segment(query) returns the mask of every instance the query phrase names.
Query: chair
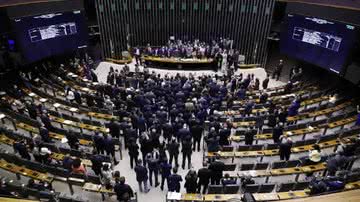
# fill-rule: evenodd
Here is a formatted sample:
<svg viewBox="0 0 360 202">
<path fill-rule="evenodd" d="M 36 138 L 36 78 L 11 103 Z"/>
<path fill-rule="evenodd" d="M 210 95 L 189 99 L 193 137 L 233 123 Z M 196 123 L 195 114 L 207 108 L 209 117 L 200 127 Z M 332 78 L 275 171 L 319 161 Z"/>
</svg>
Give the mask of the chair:
<svg viewBox="0 0 360 202">
<path fill-rule="evenodd" d="M 275 184 L 263 184 L 260 186 L 260 190 L 259 188 L 258 193 L 269 193 L 273 191 L 275 187 Z"/>
<path fill-rule="evenodd" d="M 271 169 L 278 169 L 285 168 L 287 164 L 287 162 L 285 161 L 279 161 L 277 162 L 273 162 L 271 166 Z"/>
<path fill-rule="evenodd" d="M 208 190 L 208 194 L 222 194 L 223 192 L 223 186 L 221 185 L 209 185 Z"/>
<path fill-rule="evenodd" d="M 243 191 L 246 193 L 257 193 L 260 187 L 260 185 L 254 184 L 249 184 L 251 185 L 246 185 Z"/>
<path fill-rule="evenodd" d="M 266 150 L 274 150 L 279 148 L 278 144 L 269 144 L 266 146 Z"/>
<path fill-rule="evenodd" d="M 283 183 L 279 185 L 277 192 L 287 192 L 293 190 L 293 188 L 296 183 L 292 182 L 288 183 Z"/>
<path fill-rule="evenodd" d="M 225 164 L 224 171 L 235 171 L 236 167 L 236 164 Z"/>
<path fill-rule="evenodd" d="M 263 150 L 263 147 L 265 146 L 261 145 L 252 145 L 250 149 L 252 151 L 259 151 Z"/>
<path fill-rule="evenodd" d="M 252 146 L 240 145 L 238 147 L 238 151 L 249 151 L 251 147 Z"/>
<path fill-rule="evenodd" d="M 296 167 L 301 163 L 300 160 L 289 160 L 291 161 L 287 161 L 287 163 L 286 167 L 289 168 Z"/>
<path fill-rule="evenodd" d="M 269 163 L 257 163 L 255 166 L 254 170 L 267 170 L 268 166 L 269 168 Z"/>
<path fill-rule="evenodd" d="M 226 185 L 224 188 L 224 194 L 237 194 L 239 192 L 240 186 L 241 185 L 237 185 L 233 184 L 235 185 Z"/>
<path fill-rule="evenodd" d="M 303 190 L 309 187 L 309 182 L 305 181 L 301 182 L 297 182 L 294 187 L 293 189 L 294 191 L 299 190 Z"/>
<path fill-rule="evenodd" d="M 234 147 L 230 145 L 225 145 L 227 146 L 223 146 L 222 149 L 223 152 L 232 152 L 234 149 Z"/>
<path fill-rule="evenodd" d="M 254 164 L 241 164 L 240 167 L 240 171 L 244 171 L 251 170 L 254 168 Z"/>
</svg>

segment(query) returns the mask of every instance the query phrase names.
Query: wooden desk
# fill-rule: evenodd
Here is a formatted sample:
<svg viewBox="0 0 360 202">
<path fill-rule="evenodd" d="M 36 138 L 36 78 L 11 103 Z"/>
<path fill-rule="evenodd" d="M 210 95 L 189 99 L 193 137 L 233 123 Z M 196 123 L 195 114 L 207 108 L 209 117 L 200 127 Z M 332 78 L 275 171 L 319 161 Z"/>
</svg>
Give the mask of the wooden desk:
<svg viewBox="0 0 360 202">
<path fill-rule="evenodd" d="M 172 58 L 164 58 L 160 57 L 144 56 L 146 57 L 141 57 L 146 61 L 156 62 L 167 63 L 184 64 L 209 64 L 213 62 L 213 59 L 187 59 L 171 57 Z"/>
<path fill-rule="evenodd" d="M 204 199 L 205 195 L 199 194 L 191 194 L 183 193 L 181 196 L 181 201 L 204 201 Z"/>
<path fill-rule="evenodd" d="M 252 194 L 256 201 L 270 201 L 279 200 L 278 194 L 276 193 L 254 193 L 256 194 Z"/>
<path fill-rule="evenodd" d="M 300 191 L 296 191 L 284 192 L 277 192 L 278 196 L 280 200 L 290 199 L 301 198 L 307 197 L 309 196 L 307 192 L 304 190 Z"/>
<path fill-rule="evenodd" d="M 96 126 L 82 123 L 69 120 L 67 120 L 62 118 L 54 117 L 56 116 L 49 115 L 49 116 L 53 122 L 54 121 L 63 124 L 68 125 L 74 127 L 75 127 L 92 131 L 98 131 L 104 133 L 109 133 L 109 129 L 108 128 Z"/>
<path fill-rule="evenodd" d="M 275 169 L 271 169 L 270 172 L 272 176 L 282 175 L 286 175 L 295 174 L 302 173 L 302 172 L 301 168 L 295 167 L 291 167 L 293 168 L 289 168 Z"/>
<path fill-rule="evenodd" d="M 129 58 L 121 60 L 110 58 L 106 58 L 105 61 L 110 62 L 117 64 L 128 64 L 132 62 L 132 58 Z"/>
<path fill-rule="evenodd" d="M 115 194 L 115 192 L 111 189 L 107 189 L 101 185 L 90 183 L 85 183 L 82 188 L 83 190 L 87 191 L 100 193 Z"/>
<path fill-rule="evenodd" d="M 38 128 L 36 128 L 27 124 L 23 123 L 16 123 L 16 125 L 17 127 L 33 133 L 38 134 L 39 134 L 39 132 Z M 49 136 L 53 139 L 60 140 L 66 136 L 61 134 L 50 132 L 49 131 Z M 91 146 L 93 145 L 92 141 L 83 139 L 79 139 L 79 143 L 82 145 L 87 146 Z"/>
<path fill-rule="evenodd" d="M 344 119 L 334 122 L 328 124 L 329 129 L 330 128 L 334 128 L 336 127 L 345 125 L 353 122 L 357 120 L 357 116 L 356 115 L 345 119 Z"/>
<path fill-rule="evenodd" d="M 0 197 L 0 202 L 41 202 L 38 200 L 22 199 L 18 198 L 14 198 Z"/>
<path fill-rule="evenodd" d="M 320 164 L 305 166 L 303 166 L 301 167 L 302 173 L 316 172 L 321 171 L 326 169 L 326 163 L 320 163 Z"/>
<path fill-rule="evenodd" d="M 11 172 L 14 173 L 29 177 L 37 180 L 44 181 L 50 183 L 53 181 L 53 177 L 51 177 L 46 173 L 42 173 L 28 169 L 24 167 L 21 167 L 11 163 L 9 163 L 6 161 L 2 159 L 0 159 L 0 168 Z"/>
<path fill-rule="evenodd" d="M 242 195 L 240 194 L 207 194 L 202 196 L 204 196 L 204 201 L 227 201 L 231 199 L 241 199 Z"/>
</svg>

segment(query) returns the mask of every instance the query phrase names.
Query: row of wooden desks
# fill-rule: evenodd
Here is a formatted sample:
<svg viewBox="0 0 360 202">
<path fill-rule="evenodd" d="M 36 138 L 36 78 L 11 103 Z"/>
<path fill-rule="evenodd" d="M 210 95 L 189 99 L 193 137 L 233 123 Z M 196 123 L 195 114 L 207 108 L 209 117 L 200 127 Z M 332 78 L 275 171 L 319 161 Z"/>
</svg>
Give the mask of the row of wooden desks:
<svg viewBox="0 0 360 202">
<path fill-rule="evenodd" d="M 15 124 L 17 127 L 32 133 L 39 134 L 39 129 L 32 126 L 24 123 L 19 122 Z M 60 141 L 64 138 L 66 138 L 65 135 L 60 134 L 52 132 L 49 132 L 49 134 L 50 138 L 55 139 Z M 79 141 L 80 145 L 87 146 L 91 146 L 93 145 L 92 141 L 83 139 L 79 139 Z"/>
<path fill-rule="evenodd" d="M 12 139 L 6 136 L 7 135 L 0 134 L 0 143 L 3 143 L 12 146 L 15 141 L 15 140 Z M 66 154 L 52 152 L 50 156 L 50 158 L 51 158 L 57 161 L 62 161 L 64 159 L 65 155 Z M 92 162 L 88 159 L 81 159 L 81 161 L 85 166 L 90 167 L 92 166 Z"/>
<path fill-rule="evenodd" d="M 110 114 L 106 114 L 94 112 L 87 112 L 83 111 L 80 109 L 72 107 L 58 103 L 52 101 L 45 98 L 43 98 L 36 94 L 32 92 L 28 89 L 23 88 L 23 91 L 29 96 L 38 101 L 42 103 L 48 103 L 54 107 L 55 109 L 59 108 L 72 113 L 77 113 L 84 114 L 88 116 L 100 119 L 109 120 L 114 119 L 116 119 L 119 118 Z"/>
<path fill-rule="evenodd" d="M 8 162 L 2 159 L 0 159 L 0 168 L 1 168 L 8 171 L 13 173 L 18 174 L 32 178 L 38 180 L 44 181 L 50 183 L 53 181 L 53 177 L 49 176 L 47 173 L 43 173 L 31 170 L 24 167 L 18 166 L 14 164 Z"/>
</svg>

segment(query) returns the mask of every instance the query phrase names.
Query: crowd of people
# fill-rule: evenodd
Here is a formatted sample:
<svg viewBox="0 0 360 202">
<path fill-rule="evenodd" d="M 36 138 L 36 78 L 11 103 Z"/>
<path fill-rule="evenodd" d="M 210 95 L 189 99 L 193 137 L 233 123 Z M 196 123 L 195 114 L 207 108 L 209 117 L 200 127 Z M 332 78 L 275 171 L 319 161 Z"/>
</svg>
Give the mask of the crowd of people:
<svg viewBox="0 0 360 202">
<path fill-rule="evenodd" d="M 291 132 L 283 133 L 284 126 L 291 123 L 287 122 L 287 117 L 297 115 L 301 105 L 301 97 L 294 97 L 289 107 L 285 108 L 274 103 L 266 92 L 269 82 L 269 76 L 263 80 L 260 89 L 260 80 L 253 75 L 232 75 L 221 77 L 204 75 L 197 77 L 191 75 L 187 77 L 179 74 L 160 76 L 154 72 L 142 71 L 131 72 L 126 67 L 118 72 L 111 69 L 107 80 L 109 85 L 98 85 L 96 94 L 82 94 L 68 85 L 65 90 L 68 101 L 84 105 L 84 100 L 88 107 L 106 108 L 114 112 L 118 119 L 105 124 L 109 130 L 109 134 L 95 132 L 93 139 L 94 149 L 91 159 L 93 172 L 101 177 L 103 185 L 110 189 L 113 188 L 120 201 L 133 196 L 133 191 L 118 171 L 112 171 L 112 165 L 103 159 L 103 155 L 111 156 L 115 165 L 120 162 L 115 158 L 116 154 L 114 139 L 123 139 L 130 158 L 130 167 L 134 170 L 140 191 L 149 192 L 149 186 L 158 187 L 163 190 L 166 182 L 168 190 L 179 192 L 181 188 L 180 184 L 184 180 L 187 193 L 205 193 L 209 184 L 236 184 L 237 180 L 223 175 L 225 164 L 217 158 L 210 159 L 208 167 L 200 168 L 197 172 L 192 165 L 192 155 L 194 151 L 200 151 L 202 137 L 206 143 L 206 151 L 213 152 L 220 151 L 222 147 L 230 144 L 229 139 L 233 126 L 230 118 L 223 124 L 220 120 L 222 102 L 226 102 L 227 109 L 231 109 L 235 100 L 242 100 L 244 109 L 241 116 L 257 116 L 255 127 L 249 127 L 245 133 L 245 145 L 252 145 L 256 134 L 260 133 L 265 125 L 273 130 L 273 141 L 279 145 L 280 159 L 286 161 L 290 159 L 292 145 Z M 41 122 L 40 133 L 32 141 L 22 140 L 14 143 L 14 150 L 27 160 L 31 158 L 28 151 L 32 151 L 35 160 L 41 163 L 51 164 L 50 151 L 43 143 L 52 142 L 48 131 L 55 131 L 45 107 L 41 105 L 36 106 L 32 101 L 26 101 L 26 110 L 31 118 L 36 120 L 39 116 Z M 69 172 L 86 175 L 88 171 L 79 158 L 74 158 L 67 155 L 61 163 Z M 251 90 L 260 90 L 260 104 L 267 106 L 268 112 L 252 114 L 255 104 L 252 98 L 246 94 Z M 68 131 L 62 144 L 67 143 L 71 149 L 79 149 L 79 139 L 72 131 Z M 317 146 L 309 154 L 309 160 L 316 163 L 321 160 L 321 149 Z M 285 93 L 291 93 L 295 80 L 291 80 L 284 88 Z M 330 165 L 339 165 L 344 161 L 337 156 L 330 160 Z M 16 85 L 10 95 L 21 97 L 21 90 Z M 184 170 L 190 169 L 184 178 L 177 173 L 180 168 Z M 209 131 L 204 133 L 204 122 L 208 121 Z M 77 64 L 70 62 L 70 68 L 77 70 Z M 251 179 L 243 179 L 243 181 L 251 183 Z M 181 163 L 178 159 L 180 152 L 182 156 Z M 339 155 L 343 156 L 344 151 L 339 151 Z M 360 124 L 360 115 L 356 125 Z M 330 166 L 328 171 L 333 173 Z M 343 145 L 346 151 L 347 145 Z M 157 179 L 160 174 L 161 180 Z"/>
</svg>

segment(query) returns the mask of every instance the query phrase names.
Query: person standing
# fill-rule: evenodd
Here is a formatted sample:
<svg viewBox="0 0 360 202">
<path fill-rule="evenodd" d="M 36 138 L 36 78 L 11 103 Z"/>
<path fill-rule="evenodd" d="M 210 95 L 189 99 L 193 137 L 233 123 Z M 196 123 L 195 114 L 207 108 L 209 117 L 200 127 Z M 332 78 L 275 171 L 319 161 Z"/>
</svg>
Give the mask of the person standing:
<svg viewBox="0 0 360 202">
<path fill-rule="evenodd" d="M 205 194 L 210 181 L 211 175 L 212 175 L 211 170 L 205 167 L 198 170 L 198 176 L 197 176 L 199 180 L 198 181 L 197 189 L 198 193 L 200 193 Z M 203 190 L 201 193 L 201 188 L 203 185 Z"/>
<path fill-rule="evenodd" d="M 265 91 L 268 87 L 269 80 L 269 76 L 267 76 L 265 80 L 262 82 L 262 86 Z"/>
<path fill-rule="evenodd" d="M 279 124 L 275 127 L 273 129 L 272 137 L 274 144 L 277 144 L 279 141 L 280 136 L 284 135 L 283 134 L 283 123 L 277 123 Z"/>
<path fill-rule="evenodd" d="M 214 184 L 219 185 L 222 177 L 223 177 L 223 172 L 225 168 L 225 164 L 217 159 L 216 160 L 212 162 L 209 166 L 209 168 L 211 171 L 211 184 Z"/>
<path fill-rule="evenodd" d="M 117 165 L 118 163 L 116 159 L 115 152 L 115 145 L 114 141 L 111 136 L 110 136 L 106 134 L 104 134 L 104 144 L 106 153 L 109 157 L 111 155 L 114 161 L 114 164 Z"/>
<path fill-rule="evenodd" d="M 190 169 L 191 165 L 192 146 L 191 137 L 189 136 L 185 138 L 182 142 L 182 168 L 185 169 L 185 162 L 187 158 L 188 164 L 188 169 Z"/>
<path fill-rule="evenodd" d="M 187 193 L 190 194 L 195 194 L 197 190 L 197 176 L 196 171 L 191 169 L 187 174 L 185 178 L 185 182 L 184 186 L 186 190 Z"/>
<path fill-rule="evenodd" d="M 245 134 L 245 145 L 252 145 L 253 143 L 254 138 L 255 134 L 255 131 L 251 128 L 253 127 L 249 127 L 245 133 L 244 136 Z"/>
<path fill-rule="evenodd" d="M 160 156 L 158 151 L 156 149 L 152 149 L 154 150 L 150 153 L 148 153 L 147 157 L 146 157 L 148 165 L 149 173 L 149 177 L 150 185 L 153 186 L 152 176 L 154 175 L 155 181 L 155 187 L 156 187 L 160 184 L 158 183 L 159 165 L 159 160 Z"/>
<path fill-rule="evenodd" d="M 165 179 L 166 180 L 168 185 L 168 178 L 171 174 L 171 171 L 172 167 L 166 159 L 165 161 L 161 162 L 160 165 L 160 171 L 162 179 L 161 180 L 161 185 L 160 187 L 162 191 L 164 188 Z"/>
<path fill-rule="evenodd" d="M 274 72 L 273 73 L 272 78 L 275 79 L 275 77 L 277 81 L 278 81 L 282 72 L 283 66 L 283 60 L 280 60 L 278 65 L 276 67 Z"/>
<path fill-rule="evenodd" d="M 117 181 L 115 182 L 114 191 L 116 193 L 118 201 L 121 202 L 129 202 L 132 197 L 134 197 L 134 194 L 132 188 L 127 184 L 125 184 L 125 177 L 120 177 L 119 181 Z"/>
<path fill-rule="evenodd" d="M 135 142 L 137 141 L 132 140 L 128 148 L 128 151 L 130 159 L 130 166 L 132 170 L 133 168 L 134 162 L 135 164 L 138 158 L 139 152 L 139 150 L 138 152 L 139 147 L 137 143 Z"/>
<path fill-rule="evenodd" d="M 172 139 L 170 143 L 169 143 L 167 148 L 169 153 L 169 163 L 172 164 L 172 160 L 174 159 L 175 163 L 175 167 L 179 167 L 178 160 L 179 150 L 179 146 L 180 146 L 178 142 L 177 142 L 175 137 L 172 137 Z"/>
<path fill-rule="evenodd" d="M 291 132 L 287 132 L 287 133 L 281 136 L 280 135 L 279 142 L 279 148 L 280 160 L 283 160 L 288 161 L 290 159 L 292 144 L 293 144 L 292 139 L 287 135 L 291 135 Z"/>
<path fill-rule="evenodd" d="M 192 126 L 191 126 L 190 130 L 192 135 L 193 141 L 193 151 L 195 151 L 196 147 L 197 144 L 197 149 L 199 153 L 200 151 L 200 144 L 202 136 L 203 131 L 203 127 L 200 125 L 199 121 L 195 121 L 197 122 Z"/>
<path fill-rule="evenodd" d="M 180 192 L 180 188 L 181 188 L 180 184 L 183 180 L 181 176 L 177 174 L 178 169 L 176 167 L 174 168 L 173 169 L 173 174 L 171 174 L 168 178 L 168 191 L 171 192 Z"/>
<path fill-rule="evenodd" d="M 149 190 L 147 185 L 148 177 L 148 170 L 142 165 L 142 161 L 140 158 L 138 161 L 137 159 L 137 164 L 134 169 L 136 174 L 136 179 L 138 183 L 140 192 L 143 192 L 143 190 L 146 194 Z M 143 184 L 144 188 L 142 186 Z"/>
</svg>

